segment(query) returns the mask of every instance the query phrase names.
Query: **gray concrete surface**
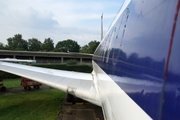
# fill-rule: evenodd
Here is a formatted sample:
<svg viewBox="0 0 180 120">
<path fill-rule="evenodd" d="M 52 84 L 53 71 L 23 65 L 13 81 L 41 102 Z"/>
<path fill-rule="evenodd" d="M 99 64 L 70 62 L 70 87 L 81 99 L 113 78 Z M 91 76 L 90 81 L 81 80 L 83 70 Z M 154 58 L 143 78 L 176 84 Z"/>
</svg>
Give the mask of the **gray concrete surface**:
<svg viewBox="0 0 180 120">
<path fill-rule="evenodd" d="M 101 107 L 99 107 L 90 103 L 85 101 L 78 103 L 74 104 L 66 102 L 66 98 L 65 98 L 62 106 L 61 111 L 59 115 L 58 120 L 104 120 L 102 111 Z"/>
</svg>

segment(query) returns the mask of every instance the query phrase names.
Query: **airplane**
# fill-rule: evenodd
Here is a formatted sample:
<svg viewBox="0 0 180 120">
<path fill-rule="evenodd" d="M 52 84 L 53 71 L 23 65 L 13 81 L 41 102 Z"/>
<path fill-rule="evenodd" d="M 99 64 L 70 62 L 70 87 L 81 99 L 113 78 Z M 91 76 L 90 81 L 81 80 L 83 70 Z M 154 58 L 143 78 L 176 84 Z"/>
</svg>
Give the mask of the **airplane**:
<svg viewBox="0 0 180 120">
<path fill-rule="evenodd" d="M 180 44 L 180 9 L 180 0 L 124 0 L 124 2 L 115 18 L 95 52 L 93 56 L 92 65 L 93 63 L 93 69 L 92 73 L 82 73 L 66 71 L 41 68 L 12 63 L 0 62 L 0 70 L 28 78 L 32 79 L 35 81 L 43 83 L 58 89 L 102 107 L 103 114 L 105 120 L 170 120 L 180 120 L 180 62 L 180 56 L 179 52 Z"/>
</svg>

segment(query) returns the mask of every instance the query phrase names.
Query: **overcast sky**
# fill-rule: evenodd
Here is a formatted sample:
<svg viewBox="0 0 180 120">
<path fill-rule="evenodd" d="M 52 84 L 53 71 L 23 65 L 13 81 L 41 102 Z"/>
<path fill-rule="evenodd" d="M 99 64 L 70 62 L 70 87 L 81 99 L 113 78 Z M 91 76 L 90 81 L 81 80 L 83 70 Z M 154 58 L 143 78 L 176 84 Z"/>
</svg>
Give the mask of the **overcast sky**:
<svg viewBox="0 0 180 120">
<path fill-rule="evenodd" d="M 22 34 L 23 39 L 27 40 L 32 37 L 36 38 L 42 42 L 44 41 L 44 39 L 49 37 L 54 40 L 55 45 L 59 41 L 68 39 L 72 39 L 78 42 L 82 46 L 86 44 L 92 40 L 100 40 L 100 19 L 102 12 L 104 15 L 104 35 L 122 4 L 122 0 L 1 0 L 0 3 L 0 42 L 7 44 L 7 38 L 12 37 L 16 34 Z"/>
</svg>

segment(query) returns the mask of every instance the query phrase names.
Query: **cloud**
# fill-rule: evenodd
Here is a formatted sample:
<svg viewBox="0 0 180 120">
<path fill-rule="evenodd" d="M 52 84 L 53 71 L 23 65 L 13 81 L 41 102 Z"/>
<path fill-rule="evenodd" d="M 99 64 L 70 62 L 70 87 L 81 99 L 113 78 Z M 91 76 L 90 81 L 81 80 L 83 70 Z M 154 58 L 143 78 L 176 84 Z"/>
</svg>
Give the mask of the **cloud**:
<svg viewBox="0 0 180 120">
<path fill-rule="evenodd" d="M 0 1 L 0 8 L 1 6 L 0 15 L 0 20 L 1 18 L 0 27 L 1 27 L 0 31 L 1 35 L 0 38 L 0 42 L 6 43 L 6 39 L 13 36 L 18 33 L 22 34 L 23 38 L 27 40 L 28 39 L 34 37 L 42 41 L 43 42 L 45 38 L 49 37 L 53 39 L 56 44 L 59 40 L 72 39 L 78 41 L 79 45 L 84 45 L 93 40 L 100 40 L 100 17 L 103 11 L 104 15 L 104 30 L 107 29 L 118 10 L 121 4 L 116 1 L 101 0 L 97 1 L 69 0 L 64 1 L 62 0 L 30 0 L 32 1 L 17 0 L 15 1 L 7 0 L 5 1 Z"/>
<path fill-rule="evenodd" d="M 58 26 L 58 22 L 55 20 L 53 20 L 53 13 L 49 12 L 43 13 L 41 13 L 34 9 L 30 7 L 27 9 L 25 9 L 21 11 L 15 10 L 7 10 L 5 13 L 4 11 L 5 15 L 0 14 L 0 18 L 2 21 L 0 24 L 4 25 L 8 26 L 7 25 L 15 27 L 29 28 L 44 29 L 51 29 L 56 26 Z"/>
</svg>

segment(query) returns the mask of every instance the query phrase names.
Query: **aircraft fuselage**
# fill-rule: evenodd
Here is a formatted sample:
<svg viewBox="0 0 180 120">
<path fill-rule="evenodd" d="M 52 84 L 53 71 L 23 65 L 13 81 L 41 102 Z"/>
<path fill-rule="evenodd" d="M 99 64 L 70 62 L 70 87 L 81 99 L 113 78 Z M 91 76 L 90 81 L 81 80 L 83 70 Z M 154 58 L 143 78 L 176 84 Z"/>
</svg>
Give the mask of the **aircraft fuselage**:
<svg viewBox="0 0 180 120">
<path fill-rule="evenodd" d="M 104 37 L 95 53 L 93 58 L 94 64 L 94 69 L 97 75 L 100 95 L 102 99 L 102 107 L 103 107 L 106 119 L 151 119 L 174 119 L 172 120 L 180 119 L 180 64 L 180 56 L 179 52 L 180 46 L 180 15 L 179 11 L 180 5 L 180 0 L 127 0 L 122 7 L 107 33 Z"/>
</svg>

